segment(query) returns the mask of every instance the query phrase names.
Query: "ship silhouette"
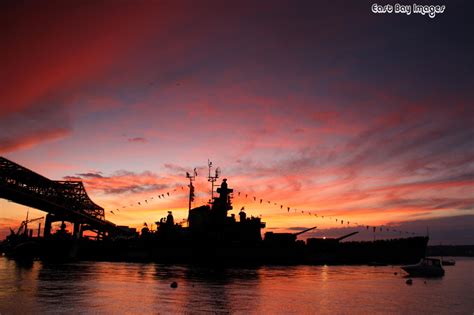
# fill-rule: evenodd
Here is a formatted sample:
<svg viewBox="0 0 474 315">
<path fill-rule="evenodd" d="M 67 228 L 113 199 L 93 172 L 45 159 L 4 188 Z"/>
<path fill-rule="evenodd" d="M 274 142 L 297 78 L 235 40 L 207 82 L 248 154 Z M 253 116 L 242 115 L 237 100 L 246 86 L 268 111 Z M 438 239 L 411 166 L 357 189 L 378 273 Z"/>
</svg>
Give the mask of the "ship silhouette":
<svg viewBox="0 0 474 315">
<path fill-rule="evenodd" d="M 67 231 L 64 223 L 56 233 L 42 237 L 33 237 L 26 227 L 28 220 L 24 221 L 25 227 L 17 232 L 12 231 L 11 235 L 2 243 L 1 251 L 13 258 L 53 260 L 75 259 L 84 260 L 132 261 L 149 261 L 173 263 L 194 263 L 244 265 L 273 264 L 402 264 L 415 263 L 425 256 L 428 237 L 413 237 L 384 240 L 355 242 L 351 241 L 341 241 L 359 232 L 353 232 L 338 238 L 308 238 L 305 242 L 297 237 L 316 228 L 312 227 L 295 233 L 284 233 L 266 232 L 262 239 L 262 230 L 266 225 L 260 217 L 248 216 L 242 207 L 237 216 L 227 213 L 233 209 L 232 202 L 233 189 L 228 187 L 227 179 L 223 179 L 221 185 L 215 190 L 218 196 L 214 197 L 214 184 L 219 176 L 217 170 L 215 176 L 210 175 L 211 164 L 209 162 L 209 180 L 212 185 L 211 199 L 208 204 L 192 208 L 190 203 L 194 198 L 194 188 L 192 184 L 196 173 L 192 176 L 186 173 L 190 181 L 189 190 L 189 207 L 187 226 L 176 222 L 170 210 L 167 216 L 156 222 L 157 228 L 155 232 L 144 226 L 138 234 L 135 229 L 118 226 L 115 233 L 111 233 L 106 237 L 94 239 L 83 237 L 77 237 Z"/>
</svg>

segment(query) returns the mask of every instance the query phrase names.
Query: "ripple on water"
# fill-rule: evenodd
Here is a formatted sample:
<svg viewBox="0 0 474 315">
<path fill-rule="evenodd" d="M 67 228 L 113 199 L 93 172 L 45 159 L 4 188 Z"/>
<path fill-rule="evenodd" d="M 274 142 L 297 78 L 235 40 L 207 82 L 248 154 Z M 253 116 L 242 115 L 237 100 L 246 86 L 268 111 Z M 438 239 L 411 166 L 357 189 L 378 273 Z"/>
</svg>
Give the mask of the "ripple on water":
<svg viewBox="0 0 474 315">
<path fill-rule="evenodd" d="M 471 313 L 474 307 L 471 296 L 474 291 L 473 259 L 458 259 L 455 267 L 447 267 L 446 277 L 439 279 L 415 279 L 412 286 L 406 286 L 403 272 L 397 266 L 266 266 L 258 268 L 211 268 L 180 265 L 176 266 L 149 263 L 83 262 L 64 264 L 49 264 L 38 262 L 25 266 L 0 257 L 0 313 L 40 312 L 159 313 L 209 312 L 216 313 L 361 313 Z M 177 289 L 169 288 L 173 280 L 178 283 Z"/>
</svg>

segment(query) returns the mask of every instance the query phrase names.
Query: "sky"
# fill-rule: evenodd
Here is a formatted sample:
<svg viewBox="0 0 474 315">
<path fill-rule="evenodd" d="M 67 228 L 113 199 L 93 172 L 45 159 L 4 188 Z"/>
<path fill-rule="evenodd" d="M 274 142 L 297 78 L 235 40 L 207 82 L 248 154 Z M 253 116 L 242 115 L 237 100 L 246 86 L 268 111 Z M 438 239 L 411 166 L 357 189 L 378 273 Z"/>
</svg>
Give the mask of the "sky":
<svg viewBox="0 0 474 315">
<path fill-rule="evenodd" d="M 82 180 L 91 199 L 106 210 L 106 218 L 118 224 L 139 227 L 145 222 L 156 222 L 171 209 L 177 221 L 187 218 L 186 172 L 197 168 L 195 207 L 209 201 L 211 189 L 206 177 L 208 158 L 222 170 L 221 178 L 228 178 L 229 187 L 234 188 L 234 214 L 243 206 L 249 215 L 261 216 L 269 231 L 289 231 L 318 226 L 309 236 L 339 235 L 357 227 L 341 225 L 341 220 L 372 226 L 383 226 L 421 234 L 430 233 L 432 244 L 474 244 L 474 76 L 473 5 L 471 1 L 448 1 L 444 12 L 432 18 L 418 14 L 373 14 L 370 1 L 91 1 L 4 1 L 0 5 L 0 155 L 52 179 Z M 0 238 L 24 219 L 28 210 L 31 218 L 45 213 L 0 199 Z M 373 238 L 372 232 L 362 229 L 359 238 Z M 379 233 L 378 237 L 396 237 L 398 233 Z"/>
</svg>

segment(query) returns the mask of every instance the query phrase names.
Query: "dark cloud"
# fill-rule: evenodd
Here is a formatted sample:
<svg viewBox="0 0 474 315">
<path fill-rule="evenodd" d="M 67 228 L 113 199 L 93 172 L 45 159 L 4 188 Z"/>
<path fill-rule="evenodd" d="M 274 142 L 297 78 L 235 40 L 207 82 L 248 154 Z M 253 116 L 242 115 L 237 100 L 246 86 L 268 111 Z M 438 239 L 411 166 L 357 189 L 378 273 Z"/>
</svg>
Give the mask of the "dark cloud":
<svg viewBox="0 0 474 315">
<path fill-rule="evenodd" d="M 88 172 L 90 173 L 82 173 L 76 174 L 78 177 L 83 178 L 103 178 L 103 176 L 99 173 L 94 173 Z"/>
<path fill-rule="evenodd" d="M 83 179 L 82 177 L 76 176 L 64 176 L 63 179 L 67 181 L 82 181 Z"/>
<path fill-rule="evenodd" d="M 79 180 L 84 182 L 87 189 L 106 194 L 111 194 L 115 195 L 120 194 L 133 194 L 137 193 L 161 191 L 172 186 L 166 182 L 166 180 L 152 172 L 148 171 L 137 173 L 125 170 L 119 170 L 109 176 L 105 176 L 100 172 L 79 173 L 74 176 L 67 176 L 63 178 L 66 180 Z"/>
<path fill-rule="evenodd" d="M 188 168 L 178 165 L 171 163 L 166 163 L 163 165 L 165 168 L 166 169 L 176 173 L 185 174 L 185 172 L 189 172 L 189 168 Z"/>
<path fill-rule="evenodd" d="M 131 185 L 115 188 L 104 188 L 103 191 L 107 194 L 116 194 L 131 193 L 135 193 L 148 192 L 159 191 L 168 188 L 169 186 L 165 184 L 146 184 L 142 185 Z"/>
</svg>

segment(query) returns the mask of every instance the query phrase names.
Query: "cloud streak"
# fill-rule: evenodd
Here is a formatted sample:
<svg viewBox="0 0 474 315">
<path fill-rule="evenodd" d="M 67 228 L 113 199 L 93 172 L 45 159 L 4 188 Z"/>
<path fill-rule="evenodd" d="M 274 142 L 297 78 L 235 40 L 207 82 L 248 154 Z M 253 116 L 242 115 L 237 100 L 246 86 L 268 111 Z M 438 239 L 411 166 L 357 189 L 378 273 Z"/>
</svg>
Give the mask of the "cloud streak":
<svg viewBox="0 0 474 315">
<path fill-rule="evenodd" d="M 170 187 L 170 186 L 165 179 L 151 172 L 147 171 L 141 173 L 137 173 L 121 170 L 123 171 L 118 171 L 109 176 L 104 176 L 99 173 L 84 173 L 76 174 L 76 176 L 65 176 L 64 180 L 80 180 L 84 182 L 88 190 L 90 189 L 93 192 L 116 195 L 119 194 L 135 194 L 160 191 Z"/>
<path fill-rule="evenodd" d="M 18 137 L 12 138 L 4 138 L 0 137 L 0 153 L 7 153 L 29 148 L 33 147 L 43 142 L 52 141 L 64 138 L 71 134 L 71 130 L 63 128 L 57 128 L 59 129 L 43 130 L 39 130 L 32 134 L 26 134 Z"/>
</svg>

